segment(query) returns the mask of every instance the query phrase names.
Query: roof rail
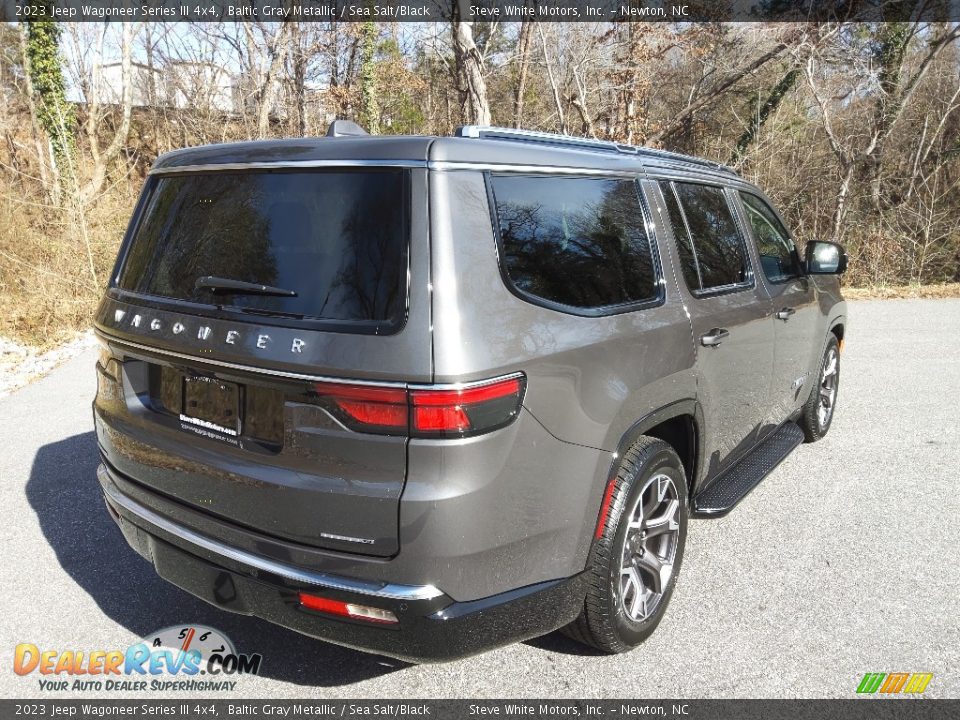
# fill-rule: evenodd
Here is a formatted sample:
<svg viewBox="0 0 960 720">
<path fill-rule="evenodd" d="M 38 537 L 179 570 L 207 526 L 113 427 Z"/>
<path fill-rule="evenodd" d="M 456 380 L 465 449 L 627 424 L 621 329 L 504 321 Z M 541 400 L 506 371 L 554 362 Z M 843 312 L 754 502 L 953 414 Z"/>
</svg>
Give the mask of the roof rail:
<svg viewBox="0 0 960 720">
<path fill-rule="evenodd" d="M 458 137 L 468 138 L 508 140 L 544 144 L 582 149 L 662 158 L 705 167 L 737 176 L 737 172 L 729 167 L 717 162 L 673 152 L 640 146 L 636 146 L 591 138 L 578 137 L 528 130 L 489 126 L 468 125 L 457 128 L 454 134 Z"/>
</svg>

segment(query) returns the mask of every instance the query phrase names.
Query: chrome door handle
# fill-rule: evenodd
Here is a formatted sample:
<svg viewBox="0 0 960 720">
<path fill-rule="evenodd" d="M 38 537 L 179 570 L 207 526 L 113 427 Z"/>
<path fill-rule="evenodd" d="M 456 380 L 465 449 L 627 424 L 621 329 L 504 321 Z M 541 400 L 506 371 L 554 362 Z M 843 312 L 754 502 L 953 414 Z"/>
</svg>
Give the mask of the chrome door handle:
<svg viewBox="0 0 960 720">
<path fill-rule="evenodd" d="M 797 312 L 793 307 L 785 307 L 776 313 L 776 317 L 781 320 L 786 321 L 793 315 Z"/>
<path fill-rule="evenodd" d="M 713 328 L 701 337 L 701 343 L 705 346 L 711 347 L 720 345 L 723 340 L 729 337 L 729 331 L 723 328 Z"/>
</svg>

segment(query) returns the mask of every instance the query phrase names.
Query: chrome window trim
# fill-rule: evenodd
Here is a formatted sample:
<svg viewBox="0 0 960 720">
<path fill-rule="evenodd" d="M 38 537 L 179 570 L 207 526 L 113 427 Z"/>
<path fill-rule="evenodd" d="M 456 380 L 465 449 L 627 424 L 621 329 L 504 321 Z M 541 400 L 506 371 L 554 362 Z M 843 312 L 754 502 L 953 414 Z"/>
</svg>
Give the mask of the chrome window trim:
<svg viewBox="0 0 960 720">
<path fill-rule="evenodd" d="M 151 168 L 148 174 L 159 176 L 171 174 L 205 172 L 259 170 L 279 169 L 322 168 L 378 167 L 393 168 L 423 168 L 427 166 L 427 160 L 376 160 L 324 159 L 317 160 L 262 162 L 219 163 L 158 167 Z"/>
<path fill-rule="evenodd" d="M 444 593 L 433 585 L 422 585 L 380 584 L 309 571 L 279 562 L 227 545 L 195 532 L 169 520 L 119 492 L 110 482 L 102 485 L 110 500 L 139 518 L 184 541 L 220 556 L 296 582 L 374 597 L 409 601 L 434 599 Z M 98 468 L 98 475 L 106 475 L 109 479 L 109 472 L 102 463 Z"/>
</svg>

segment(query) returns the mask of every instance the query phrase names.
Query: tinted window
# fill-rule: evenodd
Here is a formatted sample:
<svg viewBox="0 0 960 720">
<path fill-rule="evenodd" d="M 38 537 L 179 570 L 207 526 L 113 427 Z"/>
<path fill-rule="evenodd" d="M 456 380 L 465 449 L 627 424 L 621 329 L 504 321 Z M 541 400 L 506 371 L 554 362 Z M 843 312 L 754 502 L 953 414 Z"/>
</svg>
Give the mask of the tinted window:
<svg viewBox="0 0 960 720">
<path fill-rule="evenodd" d="M 760 256 L 761 266 L 767 279 L 773 282 L 782 282 L 800 275 L 798 254 L 788 232 L 772 209 L 760 198 L 752 194 L 741 192 L 740 194 Z"/>
<path fill-rule="evenodd" d="M 701 283 L 696 258 L 685 223 L 684 217 L 673 190 L 672 183 L 661 183 L 661 189 L 666 205 L 676 241 L 683 275 L 688 287 L 693 290 L 701 289 Z"/>
<path fill-rule="evenodd" d="M 190 174 L 159 178 L 150 194 L 144 215 L 120 273 L 118 284 L 123 289 L 144 294 L 262 313 L 286 314 L 337 321 L 377 323 L 400 320 L 405 306 L 406 244 L 405 176 L 402 171 L 376 172 L 266 172 Z M 211 289 L 195 288 L 196 278 L 208 275 L 262 284 L 295 291 L 296 297 L 212 293 Z"/>
<path fill-rule="evenodd" d="M 491 178 L 502 245 L 501 261 L 510 280 L 521 292 L 556 303 L 586 309 L 625 304 L 654 299 L 658 294 L 658 285 L 643 215 L 634 181 L 628 180 L 592 178 L 495 176 Z"/>
<path fill-rule="evenodd" d="M 678 226 L 674 220 L 674 233 L 681 248 L 684 242 L 689 244 L 699 275 L 699 285 L 695 283 L 689 270 L 684 270 L 685 277 L 691 290 L 704 291 L 747 282 L 749 269 L 745 245 L 735 221 L 723 190 L 719 187 L 690 183 L 672 183 L 680 207 L 672 211 L 679 216 L 681 212 L 686 224 Z M 687 232 L 686 240 L 680 237 Z"/>
</svg>

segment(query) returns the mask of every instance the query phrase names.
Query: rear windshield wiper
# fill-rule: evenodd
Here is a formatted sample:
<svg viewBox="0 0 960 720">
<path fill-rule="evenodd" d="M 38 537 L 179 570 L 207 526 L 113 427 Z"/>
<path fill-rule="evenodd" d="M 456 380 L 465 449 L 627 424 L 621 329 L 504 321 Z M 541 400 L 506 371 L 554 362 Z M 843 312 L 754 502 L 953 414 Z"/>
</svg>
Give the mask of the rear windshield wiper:
<svg viewBox="0 0 960 720">
<path fill-rule="evenodd" d="M 214 276 L 204 276 L 197 278 L 195 284 L 195 289 L 207 289 L 213 292 L 221 292 L 227 294 L 239 294 L 290 297 L 295 297 L 299 294 L 296 291 L 249 282 Z"/>
</svg>

